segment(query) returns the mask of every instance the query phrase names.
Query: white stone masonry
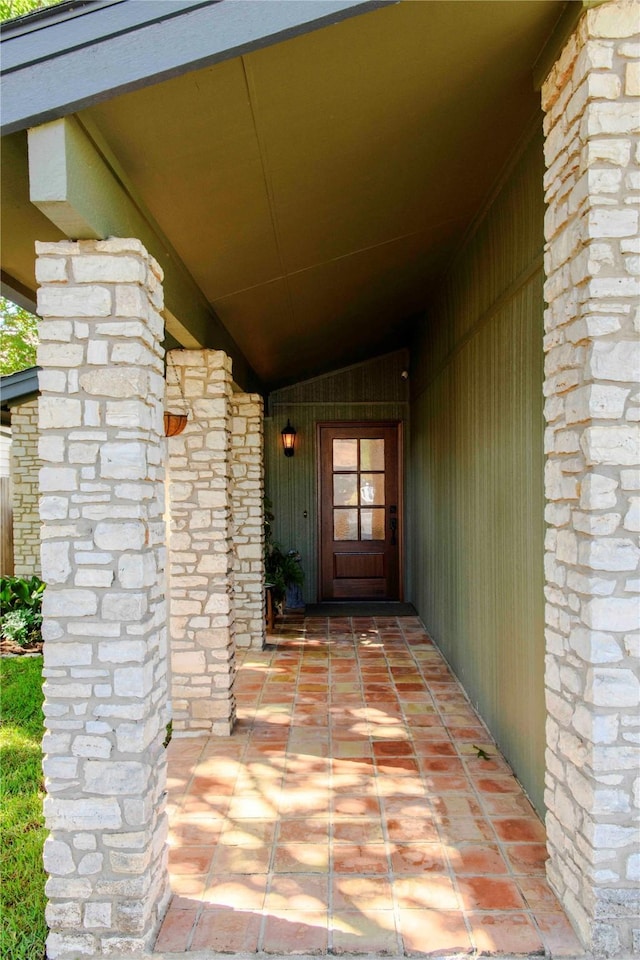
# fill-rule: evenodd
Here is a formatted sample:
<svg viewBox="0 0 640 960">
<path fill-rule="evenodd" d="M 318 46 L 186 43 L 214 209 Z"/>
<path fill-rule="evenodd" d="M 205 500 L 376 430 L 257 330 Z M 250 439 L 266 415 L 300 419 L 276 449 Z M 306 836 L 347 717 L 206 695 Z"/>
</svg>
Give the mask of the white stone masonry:
<svg viewBox="0 0 640 960">
<path fill-rule="evenodd" d="M 234 529 L 234 583 L 235 635 L 237 647 L 263 648 L 265 635 L 264 587 L 264 482 L 263 459 L 263 399 L 257 394 L 234 393 L 232 400 L 232 509 Z"/>
<path fill-rule="evenodd" d="M 50 834 L 45 843 L 49 959 L 138 954 L 151 946 L 169 895 L 166 861 L 165 749 L 167 682 L 163 480 L 163 338 L 161 270 L 136 239 L 37 244 L 40 383 L 40 514 L 42 521 L 42 575 L 47 584 L 43 606 L 45 697 L 45 815 Z"/>
<path fill-rule="evenodd" d="M 546 510 L 547 766 L 546 797 L 550 859 L 547 872 L 587 947 L 598 956 L 632 957 L 640 954 L 640 604 L 639 600 L 640 462 L 640 241 L 639 237 L 640 161 L 640 5 L 613 1 L 587 11 L 543 87 L 546 140 L 546 325 Z"/>
<path fill-rule="evenodd" d="M 13 407 L 11 413 L 12 440 L 11 445 L 11 480 L 13 523 L 14 571 L 16 576 L 28 578 L 41 573 L 40 554 L 40 541 L 38 505 L 38 477 L 41 464 L 38 455 L 38 400 L 34 399 Z"/>
<path fill-rule="evenodd" d="M 233 541 L 231 452 L 232 444 L 232 390 L 231 361 L 223 352 L 211 350 L 174 350 L 168 355 L 167 390 L 167 409 L 183 411 L 182 392 L 188 404 L 189 418 L 183 434 L 169 438 L 169 563 L 173 730 L 176 735 L 231 734 L 235 720 L 235 702 L 233 691 L 235 668 L 235 627 L 233 603 Z"/>
</svg>

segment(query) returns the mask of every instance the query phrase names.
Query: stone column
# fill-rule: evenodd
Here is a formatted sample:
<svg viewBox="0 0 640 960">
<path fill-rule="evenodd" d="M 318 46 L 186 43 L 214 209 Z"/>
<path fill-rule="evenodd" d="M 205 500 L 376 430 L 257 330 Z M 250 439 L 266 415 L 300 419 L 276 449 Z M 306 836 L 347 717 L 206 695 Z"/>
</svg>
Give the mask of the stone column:
<svg viewBox="0 0 640 960">
<path fill-rule="evenodd" d="M 11 445 L 11 479 L 13 522 L 14 566 L 15 575 L 27 578 L 41 574 L 40 555 L 40 541 L 38 507 L 38 480 L 40 465 L 38 454 L 38 400 L 36 398 L 25 403 L 15 405 L 11 411 L 12 440 Z"/>
<path fill-rule="evenodd" d="M 587 947 L 599 956 L 629 956 L 640 953 L 640 760 L 638 743 L 640 732 L 638 532 L 640 528 L 639 372 L 640 366 L 638 174 L 640 118 L 639 9 L 636 3 L 611 2 L 587 11 L 544 85 L 547 212 L 546 219 L 546 313 L 547 523 L 546 577 L 548 750 L 546 804 L 550 859 L 547 872 Z"/>
<path fill-rule="evenodd" d="M 234 586 L 235 633 L 237 646 L 263 649 L 265 633 L 264 600 L 264 526 L 263 407 L 262 398 L 256 394 L 235 393 L 232 398 L 232 473 L 233 477 L 232 504 L 235 555 Z"/>
<path fill-rule="evenodd" d="M 42 571 L 47 585 L 43 605 L 45 697 L 45 815 L 50 834 L 44 850 L 47 884 L 48 957 L 53 958 L 122 955 L 142 951 L 151 945 L 169 896 L 165 849 L 166 815 L 164 811 L 166 699 L 166 609 L 164 592 L 163 439 L 162 291 L 161 270 L 136 239 L 37 244 L 38 312 L 40 316 L 40 384 Z"/>
<path fill-rule="evenodd" d="M 167 378 L 167 409 L 181 399 L 181 389 L 188 403 L 189 419 L 184 433 L 168 440 L 170 485 L 169 507 L 170 527 L 169 552 L 173 730 L 176 735 L 231 734 L 235 720 L 235 702 L 233 691 L 235 656 L 233 593 L 233 534 L 231 510 L 231 402 L 232 390 L 231 361 L 222 351 L 204 350 L 170 351 Z"/>
</svg>

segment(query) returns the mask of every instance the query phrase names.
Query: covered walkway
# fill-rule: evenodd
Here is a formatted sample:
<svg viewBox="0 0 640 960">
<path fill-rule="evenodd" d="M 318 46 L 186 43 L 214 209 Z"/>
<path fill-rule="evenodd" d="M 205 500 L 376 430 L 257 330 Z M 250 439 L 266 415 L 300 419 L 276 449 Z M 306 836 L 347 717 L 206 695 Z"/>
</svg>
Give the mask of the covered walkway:
<svg viewBox="0 0 640 960">
<path fill-rule="evenodd" d="M 580 945 L 545 879 L 545 830 L 462 690 L 417 618 L 299 618 L 281 620 L 266 650 L 240 653 L 236 688 L 239 720 L 232 738 L 174 739 L 169 748 L 171 876 L 174 896 L 155 947 L 158 952 L 207 951 L 289 953 L 547 954 L 556 957 L 582 957 Z"/>
</svg>

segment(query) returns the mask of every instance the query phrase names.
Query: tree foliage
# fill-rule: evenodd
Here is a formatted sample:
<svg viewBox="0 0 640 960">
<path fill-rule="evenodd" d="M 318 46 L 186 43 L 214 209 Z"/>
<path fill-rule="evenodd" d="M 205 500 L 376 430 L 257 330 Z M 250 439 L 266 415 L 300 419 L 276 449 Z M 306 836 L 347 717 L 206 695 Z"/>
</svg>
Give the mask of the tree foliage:
<svg viewBox="0 0 640 960">
<path fill-rule="evenodd" d="M 0 297 L 0 375 L 8 375 L 36 365 L 37 341 L 37 318 L 26 310 L 3 297 Z"/>
<path fill-rule="evenodd" d="M 33 10 L 45 8 L 61 1 L 62 0 L 0 0 L 0 21 L 4 21 L 10 19 L 32 12 Z"/>
<path fill-rule="evenodd" d="M 37 338 L 37 318 L 22 308 L 0 296 L 0 375 L 7 375 L 34 366 L 36 362 Z M 0 0 L 0 23 L 8 20 L 61 2 L 61 0 Z"/>
</svg>

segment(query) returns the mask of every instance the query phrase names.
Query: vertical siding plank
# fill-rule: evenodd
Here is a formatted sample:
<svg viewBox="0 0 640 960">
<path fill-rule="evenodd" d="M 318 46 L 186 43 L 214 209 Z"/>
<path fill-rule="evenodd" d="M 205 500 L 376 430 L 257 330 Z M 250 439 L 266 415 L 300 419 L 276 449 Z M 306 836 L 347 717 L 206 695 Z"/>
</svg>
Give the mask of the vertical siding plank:
<svg viewBox="0 0 640 960">
<path fill-rule="evenodd" d="M 412 368 L 418 371 L 412 396 L 408 515 L 412 518 L 411 569 L 413 573 L 409 594 L 538 808 L 542 810 L 544 767 L 543 511 L 542 370 L 543 307 L 540 256 L 543 235 L 542 140 L 538 134 L 524 151 L 503 188 L 444 281 L 412 346 Z"/>
</svg>

